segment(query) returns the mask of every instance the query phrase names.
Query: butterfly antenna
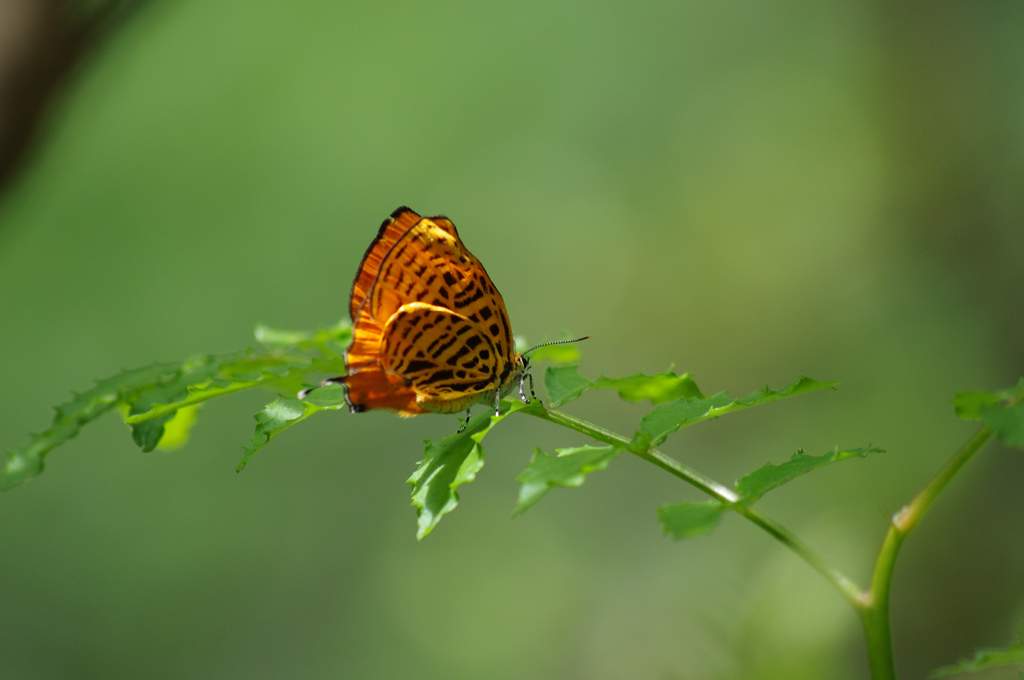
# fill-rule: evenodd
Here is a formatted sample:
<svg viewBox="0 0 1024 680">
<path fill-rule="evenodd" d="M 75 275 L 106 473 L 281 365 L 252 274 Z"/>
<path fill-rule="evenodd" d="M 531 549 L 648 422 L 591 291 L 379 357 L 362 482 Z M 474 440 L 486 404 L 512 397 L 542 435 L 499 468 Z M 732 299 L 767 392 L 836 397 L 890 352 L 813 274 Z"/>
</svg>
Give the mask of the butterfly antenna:
<svg viewBox="0 0 1024 680">
<path fill-rule="evenodd" d="M 536 350 L 545 347 L 557 345 L 571 344 L 581 342 L 589 339 L 591 336 L 583 336 L 578 338 L 545 342 L 534 346 L 521 353 L 524 357 Z"/>
</svg>

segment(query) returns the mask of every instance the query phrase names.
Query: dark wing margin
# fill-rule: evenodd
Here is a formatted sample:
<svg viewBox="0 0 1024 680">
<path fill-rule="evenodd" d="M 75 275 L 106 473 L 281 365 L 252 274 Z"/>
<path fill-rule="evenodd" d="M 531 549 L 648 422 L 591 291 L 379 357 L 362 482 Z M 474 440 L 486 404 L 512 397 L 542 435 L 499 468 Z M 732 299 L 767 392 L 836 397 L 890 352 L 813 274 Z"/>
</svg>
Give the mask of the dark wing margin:
<svg viewBox="0 0 1024 680">
<path fill-rule="evenodd" d="M 363 255 L 351 290 L 349 310 L 350 318 L 354 323 L 363 304 L 379 273 L 381 263 L 397 242 L 423 218 L 419 214 L 407 207 L 403 206 L 393 211 L 389 217 L 383 221 L 376 236 Z"/>
</svg>

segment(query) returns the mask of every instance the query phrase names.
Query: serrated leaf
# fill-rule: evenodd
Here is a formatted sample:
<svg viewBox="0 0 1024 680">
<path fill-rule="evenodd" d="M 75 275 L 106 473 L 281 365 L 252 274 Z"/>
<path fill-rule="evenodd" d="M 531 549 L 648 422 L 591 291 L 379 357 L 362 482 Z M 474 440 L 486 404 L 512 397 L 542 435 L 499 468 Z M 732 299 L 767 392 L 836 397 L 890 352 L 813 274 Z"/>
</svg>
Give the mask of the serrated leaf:
<svg viewBox="0 0 1024 680">
<path fill-rule="evenodd" d="M 73 399 L 57 407 L 51 426 L 41 433 L 33 435 L 25 445 L 7 451 L 0 460 L 0 490 L 8 490 L 41 473 L 46 457 L 50 451 L 76 436 L 82 427 L 115 407 L 127 394 L 164 380 L 178 369 L 175 364 L 156 364 L 151 366 L 125 371 L 106 379 L 97 382 L 93 388 L 75 395 Z"/>
<path fill-rule="evenodd" d="M 227 359 L 207 355 L 188 359 L 173 371 L 168 373 L 160 382 L 142 387 L 126 395 L 125 399 L 128 405 L 128 413 L 126 420 L 131 428 L 132 439 L 142 451 L 149 452 L 156 448 L 164 435 L 166 423 L 174 417 L 177 409 L 168 410 L 157 417 L 132 423 L 132 417 L 150 410 L 157 405 L 179 401 L 187 396 L 189 384 L 207 381 Z"/>
<path fill-rule="evenodd" d="M 50 428 L 32 437 L 26 445 L 7 451 L 0 459 L 0 490 L 8 489 L 40 473 L 46 456 L 51 450 L 75 436 L 82 426 L 117 406 L 121 406 L 125 422 L 131 427 L 133 440 L 145 451 L 164 444 L 184 443 L 188 417 L 177 423 L 183 427 L 170 437 L 167 428 L 180 410 L 226 394 L 257 387 L 269 389 L 279 393 L 292 394 L 305 385 L 310 373 L 336 375 L 345 369 L 341 351 L 351 335 L 351 327 L 346 323 L 307 333 L 288 333 L 264 328 L 257 333 L 266 344 L 263 348 L 222 355 L 205 355 L 177 363 L 163 363 L 123 372 L 105 380 L 59 407 Z M 327 403 L 320 408 L 335 408 Z"/>
<path fill-rule="evenodd" d="M 937 669 L 931 674 L 931 678 L 941 678 L 1005 667 L 1021 666 L 1024 671 L 1024 642 L 1001 648 L 989 648 L 977 650 L 972 658 L 962 660 L 958 663 Z"/>
<path fill-rule="evenodd" d="M 584 482 L 587 474 L 605 469 L 609 463 L 620 451 L 613 446 L 582 446 L 580 447 L 557 449 L 554 455 L 537 449 L 529 464 L 516 478 L 521 484 L 515 513 L 521 513 L 536 503 L 551 489 L 557 486 L 564 487 L 580 487 Z"/>
<path fill-rule="evenodd" d="M 305 355 L 284 354 L 277 350 L 263 351 L 250 350 L 238 353 L 200 357 L 185 363 L 173 379 L 133 396 L 130 400 L 131 409 L 125 420 L 134 429 L 140 426 L 157 429 L 180 408 L 201 403 L 213 398 L 257 387 L 270 389 L 284 395 L 294 394 L 307 383 L 306 378 L 309 373 L 343 369 L 343 363 L 340 358 L 333 362 Z"/>
<path fill-rule="evenodd" d="M 819 381 L 806 377 L 802 377 L 791 385 L 778 390 L 766 387 L 741 398 L 733 398 L 723 391 L 708 398 L 684 398 L 658 406 L 642 419 L 640 429 L 636 437 L 637 442 L 646 445 L 657 445 L 664 441 L 668 436 L 682 428 L 752 407 L 770 403 L 782 399 L 819 390 L 836 388 L 836 383 Z"/>
<path fill-rule="evenodd" d="M 407 482 L 412 487 L 411 499 L 417 513 L 417 539 L 421 540 L 430 534 L 444 516 L 456 508 L 459 502 L 458 488 L 474 480 L 484 464 L 484 451 L 481 444 L 486 435 L 499 423 L 512 414 L 527 406 L 515 400 L 501 415 L 486 414 L 478 416 L 471 421 L 462 432 L 434 441 L 428 440 L 424 442 L 424 456 Z"/>
<path fill-rule="evenodd" d="M 885 452 L 883 449 L 872 447 L 845 449 L 836 448 L 831 451 L 817 456 L 807 454 L 800 449 L 787 461 L 778 465 L 769 463 L 744 476 L 736 483 L 735 488 L 745 502 L 752 502 L 772 490 L 820 467 L 852 458 L 862 458 L 872 454 Z"/>
<path fill-rule="evenodd" d="M 1024 448 L 1024 377 L 1014 387 L 994 392 L 967 392 L 956 395 L 954 402 L 956 412 L 959 417 L 969 420 L 981 420 L 989 427 L 1000 441 L 1009 446 Z"/>
<path fill-rule="evenodd" d="M 576 365 L 560 366 L 548 367 L 545 372 L 545 385 L 549 398 L 554 406 L 561 406 L 579 397 L 585 390 L 591 386 L 592 382 L 580 374 Z"/>
<path fill-rule="evenodd" d="M 708 533 L 717 526 L 725 509 L 723 504 L 715 500 L 698 502 L 687 502 L 663 506 L 658 509 L 658 518 L 665 533 L 678 540 L 690 538 Z"/>
<path fill-rule="evenodd" d="M 241 472 L 248 464 L 252 457 L 275 437 L 290 428 L 306 420 L 322 409 L 311 403 L 292 398 L 277 398 L 263 407 L 254 417 L 256 421 L 256 429 L 250 441 L 244 448 L 243 456 L 236 468 L 236 472 Z"/>
</svg>

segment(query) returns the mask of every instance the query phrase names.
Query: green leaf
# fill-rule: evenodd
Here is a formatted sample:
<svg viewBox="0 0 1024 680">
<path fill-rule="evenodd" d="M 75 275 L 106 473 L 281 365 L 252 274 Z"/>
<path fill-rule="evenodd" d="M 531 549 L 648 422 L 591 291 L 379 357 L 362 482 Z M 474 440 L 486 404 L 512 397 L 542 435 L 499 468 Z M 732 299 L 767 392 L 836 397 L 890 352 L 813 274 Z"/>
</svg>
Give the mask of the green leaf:
<svg viewBox="0 0 1024 680">
<path fill-rule="evenodd" d="M 458 488 L 474 480 L 484 464 L 484 452 L 481 443 L 492 428 L 513 413 L 527 407 L 517 400 L 509 403 L 510 407 L 499 415 L 487 414 L 478 416 L 471 421 L 462 432 L 434 441 L 424 441 L 424 456 L 407 482 L 411 487 L 411 501 L 417 512 L 418 523 L 417 538 L 421 540 L 430 534 L 444 516 L 456 508 L 459 501 Z"/>
<path fill-rule="evenodd" d="M 580 374 L 576 365 L 548 367 L 545 376 L 545 384 L 553 404 L 559 406 L 576 399 L 586 391 L 592 389 L 614 389 L 623 400 L 633 402 L 648 401 L 655 405 L 674 400 L 698 398 L 703 396 L 695 381 L 688 374 L 678 375 L 670 371 L 655 375 L 635 374 L 620 378 L 601 377 L 593 381 Z"/>
<path fill-rule="evenodd" d="M 658 406 L 642 419 L 640 431 L 636 435 L 636 442 L 647 445 L 656 445 L 662 442 L 671 434 L 682 428 L 752 407 L 770 403 L 782 399 L 819 390 L 836 388 L 836 383 L 818 381 L 803 376 L 794 383 L 784 388 L 777 390 L 766 387 L 736 400 L 723 391 L 708 398 L 684 398 Z"/>
<path fill-rule="evenodd" d="M 725 509 L 723 504 L 715 500 L 710 500 L 699 502 L 687 502 L 663 506 L 658 509 L 658 517 L 663 529 L 666 534 L 678 540 L 697 536 L 708 533 L 717 526 Z"/>
<path fill-rule="evenodd" d="M 277 398 L 263 407 L 254 417 L 256 421 L 256 429 L 250 441 L 244 448 L 243 456 L 236 468 L 236 472 L 241 472 L 248 464 L 252 457 L 275 437 L 290 428 L 306 420 L 323 409 L 307 401 L 302 401 L 292 398 Z"/>
<path fill-rule="evenodd" d="M 166 422 L 173 417 L 173 413 L 131 427 L 131 434 L 133 442 L 144 452 L 149 452 L 154 450 L 164 435 L 165 427 Z"/>
<path fill-rule="evenodd" d="M 983 417 L 986 423 L 993 431 L 998 439 L 1005 445 L 1024 449 L 1024 402 L 986 412 Z"/>
<path fill-rule="evenodd" d="M 125 371 L 96 383 L 94 387 L 76 396 L 71 400 L 57 407 L 51 426 L 41 433 L 33 435 L 26 444 L 6 452 L 0 460 L 0 490 L 8 490 L 41 473 L 48 453 L 58 446 L 75 437 L 83 426 L 112 409 L 129 394 L 152 384 L 158 384 L 174 374 L 177 369 L 176 364 L 156 364 L 147 367 Z"/>
<path fill-rule="evenodd" d="M 130 424 L 133 441 L 145 452 L 151 451 L 157 447 L 164 435 L 166 423 L 174 417 L 177 409 L 168 409 L 156 417 L 135 422 L 131 421 L 131 417 L 152 410 L 156 405 L 176 402 L 186 398 L 190 384 L 206 381 L 215 374 L 221 365 L 231 359 L 207 355 L 195 357 L 185 361 L 175 371 L 170 372 L 157 383 L 145 386 L 125 396 L 128 407 L 126 421 Z"/>
<path fill-rule="evenodd" d="M 882 448 L 870 447 L 863 448 L 841 449 L 837 447 L 831 451 L 818 456 L 808 455 L 802 450 L 797 451 L 788 461 L 777 465 L 769 463 L 744 476 L 736 483 L 735 488 L 745 502 L 752 502 L 772 490 L 798 477 L 808 473 L 820 467 L 851 458 L 862 458 L 872 454 L 885 452 Z"/>
<path fill-rule="evenodd" d="M 735 485 L 739 498 L 739 503 L 749 505 L 768 492 L 819 467 L 851 458 L 862 457 L 885 451 L 875 447 L 841 449 L 837 446 L 833 451 L 817 456 L 810 456 L 799 450 L 786 462 L 778 465 L 768 464 L 741 478 Z M 721 515 L 728 507 L 717 499 L 701 502 L 689 502 L 664 506 L 658 512 L 662 526 L 666 533 L 678 539 L 687 538 L 709 532 L 718 524 Z"/>
<path fill-rule="evenodd" d="M 702 398 L 703 394 L 689 374 L 677 375 L 670 371 L 664 373 L 651 375 L 637 374 L 620 378 L 601 377 L 592 384 L 595 389 L 612 389 L 617 391 L 620 398 L 626 401 L 635 402 L 648 401 L 655 405 L 674 400 Z"/>
<path fill-rule="evenodd" d="M 586 475 L 592 472 L 605 469 L 609 463 L 619 452 L 617 448 L 610 446 L 581 446 L 581 447 L 557 449 L 554 455 L 537 449 L 529 464 L 516 478 L 521 484 L 515 513 L 521 513 L 536 503 L 551 489 L 557 486 L 564 487 L 579 487 L 584 483 Z"/>
<path fill-rule="evenodd" d="M 988 392 L 976 391 L 974 392 L 965 392 L 956 394 L 954 398 L 954 408 L 957 416 L 965 420 L 982 420 L 984 410 L 1000 406 L 1002 399 L 997 392 Z"/>
<path fill-rule="evenodd" d="M 967 392 L 956 395 L 954 402 L 956 412 L 959 417 L 969 420 L 981 420 L 989 427 L 1000 441 L 1009 446 L 1024 448 L 1024 378 L 1021 378 L 1016 386 L 996 392 Z"/>
<path fill-rule="evenodd" d="M 282 395 L 293 395 L 307 383 L 306 378 L 310 373 L 335 372 L 343 370 L 343 361 L 339 358 L 333 361 L 303 354 L 287 354 L 277 350 L 265 351 L 251 350 L 232 354 L 197 357 L 185 363 L 172 379 L 141 392 L 130 399 L 131 408 L 125 422 L 135 429 L 141 425 L 157 429 L 180 408 L 201 403 L 210 399 L 240 391 L 260 387 L 270 389 Z"/>
<path fill-rule="evenodd" d="M 579 397 L 583 392 L 591 386 L 591 381 L 580 374 L 576 365 L 548 367 L 545 373 L 545 387 L 554 406 L 560 406 Z"/>
<path fill-rule="evenodd" d="M 990 648 L 977 650 L 973 657 L 959 661 L 958 663 L 937 669 L 931 674 L 931 678 L 941 678 L 1005 667 L 1014 666 L 1024 667 L 1024 642 L 1001 648 Z"/>
<path fill-rule="evenodd" d="M 185 447 L 190 437 L 192 429 L 198 416 L 198 411 L 202 404 L 180 408 L 171 419 L 165 423 L 163 435 L 157 444 L 157 448 L 164 451 L 173 451 Z"/>
<path fill-rule="evenodd" d="M 350 324 L 343 322 L 327 328 L 306 333 L 259 328 L 256 333 L 263 347 L 222 355 L 203 355 L 178 363 L 163 363 L 124 372 L 99 382 L 92 388 L 59 407 L 50 427 L 43 432 L 32 436 L 26 445 L 8 451 L 0 457 L 0 490 L 9 489 L 40 473 L 49 452 L 78 434 L 80 427 L 119 406 L 125 421 L 131 428 L 133 441 L 147 452 L 156 447 L 174 448 L 183 444 L 196 415 L 195 409 L 179 413 L 210 399 L 243 390 L 260 387 L 282 394 L 293 394 L 307 383 L 312 374 L 338 374 L 344 370 L 343 350 L 351 335 Z M 324 401 L 318 408 L 337 408 L 335 404 Z"/>
</svg>

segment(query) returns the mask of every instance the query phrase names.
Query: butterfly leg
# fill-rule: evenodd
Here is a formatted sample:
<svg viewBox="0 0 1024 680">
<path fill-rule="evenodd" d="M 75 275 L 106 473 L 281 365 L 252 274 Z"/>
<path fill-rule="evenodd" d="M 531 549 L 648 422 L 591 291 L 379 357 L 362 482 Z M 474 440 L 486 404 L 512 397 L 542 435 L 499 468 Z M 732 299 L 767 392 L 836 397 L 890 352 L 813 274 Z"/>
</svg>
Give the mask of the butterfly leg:
<svg viewBox="0 0 1024 680">
<path fill-rule="evenodd" d="M 529 383 L 530 393 L 530 397 L 531 401 L 537 400 L 534 385 L 534 381 L 533 377 L 532 372 L 528 372 L 527 376 Z"/>
<path fill-rule="evenodd" d="M 322 380 L 318 386 L 304 389 L 298 392 L 297 398 L 301 400 L 305 399 L 311 392 L 320 387 L 323 387 L 335 384 L 344 384 L 345 380 L 345 376 L 338 376 Z"/>
<path fill-rule="evenodd" d="M 530 403 L 526 396 L 524 388 L 527 373 L 523 372 L 519 377 L 518 392 L 521 402 L 525 404 Z"/>
<path fill-rule="evenodd" d="M 457 431 L 457 434 L 460 434 L 465 431 L 470 421 L 471 415 L 471 409 L 466 409 L 465 417 L 460 427 Z"/>
<path fill-rule="evenodd" d="M 494 403 L 495 413 L 495 417 L 500 416 L 500 408 L 501 390 L 495 390 Z"/>
</svg>

